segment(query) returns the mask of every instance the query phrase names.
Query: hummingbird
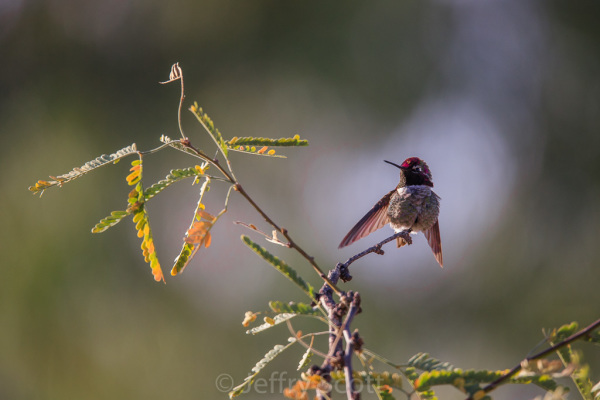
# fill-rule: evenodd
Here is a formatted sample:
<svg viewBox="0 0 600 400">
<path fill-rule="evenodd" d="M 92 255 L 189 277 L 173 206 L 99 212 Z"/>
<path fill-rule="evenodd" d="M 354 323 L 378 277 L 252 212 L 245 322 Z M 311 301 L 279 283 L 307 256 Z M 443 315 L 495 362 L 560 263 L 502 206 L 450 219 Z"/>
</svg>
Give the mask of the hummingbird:
<svg viewBox="0 0 600 400">
<path fill-rule="evenodd" d="M 438 218 L 440 206 L 440 198 L 432 189 L 433 185 L 431 171 L 425 162 L 417 157 L 409 157 L 400 166 L 384 159 L 386 163 L 393 165 L 400 169 L 400 180 L 396 188 L 388 193 L 380 200 L 373 207 L 348 233 L 340 243 L 339 248 L 345 247 L 379 229 L 389 223 L 396 233 L 407 229 L 412 233 L 423 232 L 430 246 L 439 265 L 443 267 L 442 249 Z M 401 247 L 408 243 L 400 236 L 397 240 L 397 247 Z"/>
</svg>

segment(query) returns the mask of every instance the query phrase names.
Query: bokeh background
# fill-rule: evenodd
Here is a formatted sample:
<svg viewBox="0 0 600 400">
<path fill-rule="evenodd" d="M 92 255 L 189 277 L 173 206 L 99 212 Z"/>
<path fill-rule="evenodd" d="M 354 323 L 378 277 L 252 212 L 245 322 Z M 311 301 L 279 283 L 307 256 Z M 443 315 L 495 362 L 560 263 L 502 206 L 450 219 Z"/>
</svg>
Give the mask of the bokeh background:
<svg viewBox="0 0 600 400">
<path fill-rule="evenodd" d="M 183 67 L 188 105 L 196 99 L 225 136 L 283 137 L 298 134 L 310 141 L 310 147 L 279 150 L 288 160 L 233 154 L 233 166 L 249 193 L 323 266 L 328 268 L 392 233 L 386 228 L 343 251 L 336 246 L 353 224 L 397 182 L 397 170 L 381 161 L 417 156 L 426 160 L 433 172 L 436 192 L 443 198 L 440 221 L 446 267 L 440 270 L 421 235 L 413 246 L 368 257 L 352 265 L 353 281 L 343 287 L 361 292 L 364 312 L 355 319 L 367 347 L 401 364 L 420 350 L 464 368 L 510 369 L 543 339 L 542 330 L 575 320 L 586 325 L 599 317 L 600 284 L 600 3 L 514 0 L 480 2 L 467 0 L 348 2 L 64 0 L 1 0 L 0 5 L 0 236 L 2 275 L 0 286 L 0 399 L 181 399 L 226 398 L 214 382 L 220 374 L 230 374 L 237 384 L 275 343 L 285 343 L 288 333 L 282 326 L 252 338 L 240 324 L 246 310 L 265 310 L 270 299 L 306 301 L 294 286 L 251 253 L 238 239 L 245 229 L 232 223 L 238 219 L 268 229 L 247 203 L 234 194 L 227 214 L 213 230 L 213 246 L 199 253 L 182 275 L 157 285 L 143 261 L 132 223 L 125 221 L 102 235 L 91 235 L 90 228 L 102 217 L 125 206 L 127 162 L 104 168 L 39 198 L 26 191 L 29 185 L 135 142 L 141 150 L 156 146 L 161 133 L 177 137 L 178 84 L 160 86 L 175 61 Z M 198 188 L 182 182 L 149 204 L 159 257 L 168 272 L 196 203 Z M 170 168 L 192 166 L 195 161 L 170 150 L 146 158 L 146 183 L 162 178 Z M 302 348 L 281 356 L 266 372 L 294 380 Z M 183 115 L 184 130 L 194 143 L 210 152 L 215 148 L 188 112 Z M 308 265 L 294 253 L 268 245 L 315 285 L 320 283 Z M 542 393 L 537 388 L 509 387 L 498 390 L 495 399 L 532 398 Z M 206 202 L 209 211 L 219 212 L 225 189 L 215 182 Z M 597 381 L 600 362 L 597 349 L 582 345 Z M 444 399 L 461 399 L 461 394 L 451 389 L 440 392 Z M 269 397 L 282 397 L 276 385 Z"/>
</svg>

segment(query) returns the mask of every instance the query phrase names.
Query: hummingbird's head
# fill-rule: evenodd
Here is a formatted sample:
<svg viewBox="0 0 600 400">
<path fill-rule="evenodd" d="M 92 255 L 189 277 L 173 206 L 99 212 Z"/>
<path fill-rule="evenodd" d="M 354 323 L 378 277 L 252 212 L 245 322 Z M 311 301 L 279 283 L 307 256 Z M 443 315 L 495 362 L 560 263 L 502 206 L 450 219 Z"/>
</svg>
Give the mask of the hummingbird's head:
<svg viewBox="0 0 600 400">
<path fill-rule="evenodd" d="M 432 176 L 430 169 L 424 161 L 417 157 L 409 157 L 400 166 L 392 162 L 385 160 L 384 161 L 399 168 L 401 170 L 400 177 L 401 175 L 400 186 L 425 185 L 433 187 Z"/>
</svg>

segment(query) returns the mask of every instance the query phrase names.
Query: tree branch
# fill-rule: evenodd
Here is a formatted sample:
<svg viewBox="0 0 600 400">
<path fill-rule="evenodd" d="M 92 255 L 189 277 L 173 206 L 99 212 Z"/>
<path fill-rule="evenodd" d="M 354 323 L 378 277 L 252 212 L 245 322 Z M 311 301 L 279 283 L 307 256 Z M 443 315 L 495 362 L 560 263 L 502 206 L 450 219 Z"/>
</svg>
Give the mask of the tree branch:
<svg viewBox="0 0 600 400">
<path fill-rule="evenodd" d="M 189 149 L 198 156 L 217 168 L 234 187 L 234 189 L 240 193 L 261 216 L 265 221 L 284 236 L 288 242 L 288 247 L 292 248 L 298 252 L 302 257 L 306 259 L 321 278 L 333 289 L 336 294 L 341 295 L 341 291 L 335 286 L 335 283 L 331 282 L 315 261 L 314 258 L 304 251 L 291 237 L 286 229 L 281 227 L 264 212 L 245 190 L 239 182 L 224 168 L 220 164 L 217 159 L 213 159 L 209 157 L 201 151 L 193 146 L 189 138 L 181 139 L 180 143 L 185 147 Z"/>
<path fill-rule="evenodd" d="M 360 304 L 361 299 L 359 293 L 353 293 L 352 300 L 344 325 L 343 334 L 346 341 L 346 347 L 343 358 L 344 370 L 347 398 L 350 400 L 359 398 L 359 393 L 355 391 L 354 384 L 352 362 L 352 355 L 359 344 L 354 336 L 350 332 L 350 325 L 355 315 L 361 311 Z M 356 337 L 358 334 L 356 330 Z"/>
<path fill-rule="evenodd" d="M 412 240 L 410 236 L 411 229 L 407 229 L 399 232 L 387 238 L 373 246 L 367 249 L 362 252 L 357 254 L 349 259 L 343 264 L 346 268 L 355 261 L 363 257 L 368 254 L 373 253 L 383 255 L 384 253 L 382 249 L 383 245 L 400 237 L 402 237 L 409 245 L 412 244 Z"/>
<path fill-rule="evenodd" d="M 587 327 L 572 335 L 560 342 L 537 354 L 526 358 L 520 363 L 511 369 L 511 370 L 501 377 L 490 383 L 481 390 L 485 393 L 488 393 L 519 372 L 522 368 L 523 361 L 527 361 L 527 362 L 542 358 L 552 353 L 589 334 L 599 327 L 600 327 L 600 318 Z M 469 400 L 473 400 L 473 394 L 466 399 Z"/>
</svg>

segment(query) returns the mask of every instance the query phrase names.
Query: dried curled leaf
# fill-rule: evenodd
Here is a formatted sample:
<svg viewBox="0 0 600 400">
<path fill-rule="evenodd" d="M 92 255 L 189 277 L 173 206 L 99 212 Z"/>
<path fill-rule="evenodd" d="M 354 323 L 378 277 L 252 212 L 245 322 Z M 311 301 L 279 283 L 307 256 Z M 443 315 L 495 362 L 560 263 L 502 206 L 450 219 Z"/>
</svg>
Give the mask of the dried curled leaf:
<svg viewBox="0 0 600 400">
<path fill-rule="evenodd" d="M 136 143 L 134 143 L 129 146 L 123 148 L 109 155 L 103 154 L 93 160 L 86 162 L 83 166 L 75 168 L 71 171 L 69 173 L 57 176 L 50 176 L 51 180 L 50 181 L 40 180 L 34 185 L 28 188 L 34 194 L 40 193 L 40 196 L 48 188 L 56 186 L 61 186 L 64 184 L 82 176 L 87 173 L 95 169 L 110 163 L 117 163 L 120 159 L 129 155 L 137 153 Z"/>
<path fill-rule="evenodd" d="M 256 364 L 252 369 L 252 373 L 247 376 L 241 384 L 235 387 L 228 393 L 230 398 L 236 397 L 243 393 L 247 386 L 251 385 L 255 378 L 272 360 L 284 351 L 293 345 L 297 341 L 293 340 L 286 345 L 275 345 L 273 349 L 266 353 L 264 357 L 259 361 Z"/>
<path fill-rule="evenodd" d="M 291 319 L 295 317 L 298 314 L 285 313 L 276 315 L 274 318 L 266 317 L 264 319 L 264 323 L 245 332 L 245 333 L 254 335 L 258 333 L 266 330 L 274 326 Z"/>
</svg>

